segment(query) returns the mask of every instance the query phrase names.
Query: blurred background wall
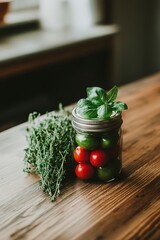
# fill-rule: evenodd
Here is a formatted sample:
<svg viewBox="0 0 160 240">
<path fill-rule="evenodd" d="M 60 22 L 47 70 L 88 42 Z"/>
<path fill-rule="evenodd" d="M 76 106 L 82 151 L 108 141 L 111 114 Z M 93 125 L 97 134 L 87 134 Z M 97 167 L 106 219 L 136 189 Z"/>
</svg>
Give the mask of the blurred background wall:
<svg viewBox="0 0 160 240">
<path fill-rule="evenodd" d="M 118 84 L 123 84 L 127 82 L 133 81 L 137 79 L 148 75 L 160 70 L 160 0 L 149 1 L 151 0 L 134 0 L 130 1 L 124 0 L 112 0 L 111 3 L 111 17 L 110 15 L 111 22 L 119 24 L 121 31 L 117 37 L 115 41 L 114 56 L 114 81 Z"/>
</svg>

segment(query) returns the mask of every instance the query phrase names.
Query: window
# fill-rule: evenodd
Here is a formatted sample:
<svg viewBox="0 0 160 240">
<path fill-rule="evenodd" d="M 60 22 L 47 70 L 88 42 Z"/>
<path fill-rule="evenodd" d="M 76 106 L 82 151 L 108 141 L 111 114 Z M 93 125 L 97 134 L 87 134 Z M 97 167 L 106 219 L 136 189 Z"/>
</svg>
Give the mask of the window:
<svg viewBox="0 0 160 240">
<path fill-rule="evenodd" d="M 10 6 L 9 11 L 5 19 L 5 20 L 4 24 L 0 25 L 0 30 L 6 28 L 11 27 L 13 28 L 21 25 L 21 27 L 23 23 L 24 25 L 32 23 L 32 22 L 37 24 L 37 23 L 39 20 L 39 10 L 38 12 L 39 5 L 39 1 L 41 0 L 12 0 Z"/>
<path fill-rule="evenodd" d="M 39 0 L 13 0 L 11 4 L 11 11 L 15 11 L 26 10 L 31 9 L 38 8 L 39 2 Z"/>
</svg>

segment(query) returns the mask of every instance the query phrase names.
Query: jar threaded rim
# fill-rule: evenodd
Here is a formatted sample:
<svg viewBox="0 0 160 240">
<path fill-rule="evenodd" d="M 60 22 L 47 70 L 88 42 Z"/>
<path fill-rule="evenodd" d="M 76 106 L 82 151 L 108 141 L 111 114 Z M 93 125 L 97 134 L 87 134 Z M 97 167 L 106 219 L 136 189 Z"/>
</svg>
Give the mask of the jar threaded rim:
<svg viewBox="0 0 160 240">
<path fill-rule="evenodd" d="M 95 133 L 96 132 L 106 132 L 111 131 L 115 129 L 120 128 L 123 122 L 121 113 L 118 115 L 110 119 L 96 119 L 98 118 L 92 119 L 86 119 L 79 116 L 76 112 L 76 108 L 75 107 L 72 111 L 72 125 L 75 130 L 83 132 Z"/>
</svg>

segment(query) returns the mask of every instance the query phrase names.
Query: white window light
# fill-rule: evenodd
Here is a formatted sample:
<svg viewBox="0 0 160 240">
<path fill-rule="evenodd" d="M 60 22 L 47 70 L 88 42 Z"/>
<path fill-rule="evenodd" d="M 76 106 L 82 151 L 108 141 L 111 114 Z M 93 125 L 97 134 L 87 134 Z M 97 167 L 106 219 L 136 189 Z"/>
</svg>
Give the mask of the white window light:
<svg viewBox="0 0 160 240">
<path fill-rule="evenodd" d="M 29 9 L 38 8 L 39 4 L 39 0 L 12 0 L 11 5 L 11 11 L 16 11 L 25 10 Z"/>
</svg>

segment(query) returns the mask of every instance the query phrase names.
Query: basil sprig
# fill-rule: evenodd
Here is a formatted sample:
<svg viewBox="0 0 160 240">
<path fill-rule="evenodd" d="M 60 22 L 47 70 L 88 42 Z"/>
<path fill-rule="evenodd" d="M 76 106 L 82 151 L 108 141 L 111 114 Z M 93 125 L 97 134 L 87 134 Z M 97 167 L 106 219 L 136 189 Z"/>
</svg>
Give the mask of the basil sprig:
<svg viewBox="0 0 160 240">
<path fill-rule="evenodd" d="M 76 111 L 77 114 L 82 117 L 88 119 L 92 119 L 96 118 L 103 119 L 109 119 L 120 114 L 122 110 L 124 110 L 128 109 L 127 105 L 124 103 L 119 101 L 115 101 L 117 97 L 118 93 L 118 89 L 117 86 L 115 86 L 107 92 L 103 89 L 99 87 L 88 87 L 87 90 L 87 97 L 85 100 L 84 98 L 79 100 L 77 104 Z"/>
</svg>

